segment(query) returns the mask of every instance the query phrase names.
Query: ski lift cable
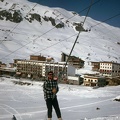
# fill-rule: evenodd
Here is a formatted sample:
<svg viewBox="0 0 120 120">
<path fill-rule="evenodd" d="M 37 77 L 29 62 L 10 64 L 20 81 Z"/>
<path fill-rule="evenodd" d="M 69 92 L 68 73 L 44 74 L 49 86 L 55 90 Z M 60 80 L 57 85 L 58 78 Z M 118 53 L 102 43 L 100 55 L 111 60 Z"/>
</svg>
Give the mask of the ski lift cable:
<svg viewBox="0 0 120 120">
<path fill-rule="evenodd" d="M 90 7 L 88 6 L 82 10 L 76 13 L 80 13 L 79 14 L 88 9 Z M 102 0 L 99 0 L 93 3 L 92 3 L 91 7 L 92 6 L 96 4 Z M 74 15 L 67 19 L 68 20 L 69 20 L 76 16 L 76 14 L 74 14 Z M 58 10 L 55 11 L 57 11 L 62 14 L 62 15 L 66 17 L 66 15 L 65 15 Z"/>
<path fill-rule="evenodd" d="M 28 14 L 37 6 L 37 2 L 29 11 L 27 14 Z M 14 31 L 20 23 L 18 24 L 11 30 L 9 34 L 12 33 L 13 29 Z M 86 10 L 86 8 L 87 10 L 89 6 L 78 12 L 79 13 L 80 13 Z M 95 2 L 91 5 L 93 5 L 101 1 L 102 0 L 99 0 Z M 57 11 L 61 14 L 66 17 L 65 15 L 58 10 L 55 11 Z M 67 19 L 68 20 L 74 17 L 76 15 L 73 15 L 73 16 Z M 56 16 L 57 17 L 60 15 Z M 3 25 L 3 27 L 4 27 L 4 26 Z M 6 25 L 6 27 L 7 27 L 7 26 Z M 8 36 L 9 36 L 9 35 L 8 34 Z"/>
<path fill-rule="evenodd" d="M 16 24 L 18 25 L 14 25 L 16 26 L 8 33 L 6 37 L 7 37 L 17 28 L 20 23 Z M 30 10 L 27 14 L 31 12 L 31 9 L 32 11 L 34 7 L 35 8 L 37 4 L 37 3 L 33 6 L 32 10 L 31 8 Z M 2 40 L 0 44 L 2 44 L 3 41 Z M 3 37 L 3 36 L 2 35 L 2 37 Z"/>
<path fill-rule="evenodd" d="M 11 30 L 9 34 L 11 33 L 15 33 L 15 32 L 12 31 L 15 30 L 20 23 L 18 24 Z M 80 13 L 84 11 L 89 8 L 89 6 L 80 11 L 77 13 Z M 92 6 L 101 1 L 102 0 L 99 0 L 95 2 L 92 4 Z M 37 6 L 37 4 L 35 4 L 35 6 L 31 9 L 30 10 L 27 14 L 31 12 L 31 10 Z M 68 20 L 76 16 L 76 14 L 74 14 L 74 15 L 67 19 Z M 66 17 L 65 15 L 58 10 L 55 11 L 57 11 L 61 14 Z M 1 25 L 0 26 L 7 27 L 9 26 L 5 26 Z M 26 33 L 23 33 L 24 36 L 25 34 L 26 36 Z M 18 34 L 22 34 L 22 33 L 17 33 Z M 57 19 L 58 16 L 60 15 L 56 16 Z M 8 34 L 7 38 L 9 36 Z M 38 34 L 37 36 L 39 36 Z"/>
<path fill-rule="evenodd" d="M 71 38 L 72 37 L 76 35 L 76 34 L 73 35 L 67 38 L 56 43 L 51 45 L 50 46 L 43 49 L 34 53 L 35 54 L 42 51 L 47 49 L 57 44 L 59 44 L 59 43 Z M 23 47 L 19 48 L 16 50 L 5 56 L 4 58 L 10 55 L 18 50 L 22 48 Z M 24 45 L 25 47 L 28 43 Z M 113 18 L 113 17 L 112 16 L 112 18 Z M 95 27 L 95 26 L 94 25 L 94 27 Z M 3 59 L 3 58 L 2 57 L 2 59 Z"/>
<path fill-rule="evenodd" d="M 98 23 L 92 26 L 91 26 L 89 30 L 90 30 L 97 26 L 102 25 L 103 28 L 104 26 L 105 30 L 107 28 L 103 23 L 112 19 L 116 17 L 120 16 L 120 13 L 116 14 Z M 115 39 L 119 39 L 112 31 L 111 33 L 112 30 L 110 28 L 109 32 L 105 33 L 104 31 L 98 30 L 100 31 L 104 34 L 114 34 L 111 36 Z"/>
<path fill-rule="evenodd" d="M 46 48 L 43 49 L 37 52 L 35 52 L 36 53 L 40 52 L 41 51 L 45 50 L 46 49 L 50 48 L 51 47 L 63 41 L 65 41 L 66 39 L 69 39 L 75 35 L 72 35 L 72 36 L 54 44 L 53 44 L 50 46 Z M 118 16 L 117 15 L 112 16 L 111 19 Z M 110 18 L 109 18 L 103 21 L 109 20 Z M 95 27 L 96 25 L 94 26 Z M 76 34 L 75 34 L 76 35 Z"/>
<path fill-rule="evenodd" d="M 115 15 L 110 17 L 111 18 L 108 18 L 100 22 L 95 25 L 91 26 L 91 28 L 95 27 L 103 23 L 104 22 L 105 22 L 116 17 L 120 15 L 120 13 L 119 13 Z"/>
<path fill-rule="evenodd" d="M 77 41 L 81 32 L 80 30 L 76 38 L 72 48 L 65 63 L 65 65 L 63 69 L 63 75 L 65 73 L 65 69 L 71 55 Z M 83 26 L 85 22 L 89 12 L 90 12 L 90 9 L 93 3 L 93 0 L 91 0 L 91 2 L 86 15 L 83 22 L 82 26 Z"/>
<path fill-rule="evenodd" d="M 0 59 L 3 59 L 8 56 L 21 49 L 27 45 L 31 43 L 31 41 L 21 47 L 17 49 L 14 51 L 13 51 L 7 55 Z M 55 27 L 60 23 L 57 24 L 51 29 L 47 31 L 41 35 L 34 39 L 34 41 L 41 37 L 42 36 L 46 34 L 54 29 L 55 29 Z M 8 37 L 12 31 L 17 28 L 17 26 L 21 23 L 17 24 L 9 34 Z M 100 1 L 101 0 L 98 0 L 98 1 L 94 3 L 94 4 Z M 32 8 L 33 9 L 37 4 Z M 72 18 L 67 18 L 70 19 Z M 74 17 L 73 15 L 72 17 Z M 91 4 L 91 6 L 92 6 L 92 5 Z M 88 8 L 88 7 L 87 6 L 87 8 Z M 85 7 L 85 9 L 86 9 L 86 8 Z M 30 11 L 31 11 L 31 10 L 30 9 Z"/>
<path fill-rule="evenodd" d="M 8 37 L 13 31 L 14 30 L 17 28 L 20 23 L 18 24 L 11 30 L 7 36 Z M 33 7 L 33 8 L 31 9 L 30 10 L 27 14 L 28 14 L 32 11 L 31 10 L 34 10 L 33 9 L 34 8 L 37 6 L 37 2 Z M 97 3 L 101 1 L 102 0 L 97 0 L 99 1 L 94 2 L 91 6 L 96 4 Z M 89 6 L 87 7 L 81 11 L 77 13 L 80 13 L 89 8 Z M 53 29 L 48 30 L 45 34 L 50 31 L 54 29 L 57 25 L 52 28 Z M 76 16 L 74 14 L 73 16 L 67 19 L 68 20 Z M 42 36 L 38 36 L 35 40 L 36 40 L 40 37 Z M 61 15 L 62 13 L 57 10 Z M 1 44 L 3 42 L 2 40 Z M 56 17 L 57 18 L 59 15 Z M 32 42 L 28 43 L 29 44 Z M 23 46 L 24 47 L 27 45 Z M 44 36 L 44 33 L 43 34 Z M 15 50 L 15 52 L 16 52 L 16 51 Z M 14 53 L 14 52 L 13 51 L 13 53 Z"/>
<path fill-rule="evenodd" d="M 28 45 L 30 42 L 24 45 L 23 47 L 19 48 L 17 50 L 13 51 L 13 52 L 5 56 L 4 58 L 1 58 L 1 59 L 4 59 L 6 57 L 12 54 L 18 50 L 26 46 L 26 45 Z M 60 42 L 56 43 L 46 48 L 47 49 L 47 48 L 50 48 L 51 46 L 54 46 L 55 44 L 57 44 Z M 97 2 L 94 3 L 91 6 L 96 3 L 99 2 L 100 0 L 98 0 Z M 116 17 L 116 15 L 115 16 L 111 17 L 111 20 L 113 17 Z M 62 40 L 61 42 L 63 41 L 66 40 L 66 39 Z M 68 38 L 67 39 L 71 38 L 73 35 L 71 37 Z M 40 36 L 37 38 L 35 40 L 39 38 Z M 46 34 L 47 32 L 43 34 Z M 105 19 L 104 21 L 106 21 Z M 44 50 L 45 50 L 45 47 Z M 88 8 L 88 7 L 87 7 Z M 108 20 L 108 19 L 107 19 Z M 49 31 L 48 32 L 49 32 Z M 76 34 L 75 35 L 76 35 Z"/>
<path fill-rule="evenodd" d="M 37 53 L 41 51 L 46 50 L 46 49 L 51 47 L 59 43 L 71 38 L 72 37 L 76 35 L 76 34 L 73 35 L 63 40 L 51 45 L 51 46 L 48 47 L 41 50 L 37 52 L 34 53 Z M 1 59 L 1 60 L 10 55 L 14 53 L 27 45 L 31 43 L 32 42 L 30 42 L 26 44 L 14 51 L 7 55 L 2 58 Z M 109 18 L 104 20 L 104 21 L 109 20 L 118 16 L 120 14 L 116 14 L 118 15 L 115 15 Z M 91 27 L 95 27 L 103 23 L 99 23 L 98 25 L 98 23 L 95 25 Z M 33 40 L 35 40 L 42 36 L 43 35 L 39 36 L 35 39 Z M 51 30 L 47 31 L 46 33 L 43 34 L 45 34 Z M 1 42 L 3 42 L 2 40 Z M 80 34 L 80 33 L 79 32 L 79 34 Z"/>
<path fill-rule="evenodd" d="M 54 44 L 48 47 L 41 50 L 37 52 L 34 53 L 37 53 L 51 47 L 59 43 L 71 38 L 72 37 L 76 35 L 76 34 L 73 35 L 65 39 Z M 31 43 L 31 42 L 28 43 L 19 48 L 7 55 L 2 58 L 1 59 L 1 60 L 10 55 L 22 48 Z M 120 15 L 120 13 L 111 17 L 104 20 L 104 22 L 114 18 L 118 16 L 119 15 Z M 97 26 L 101 24 L 102 24 L 102 22 L 98 24 L 98 22 L 96 25 L 92 26 L 92 28 Z M 3 42 L 2 40 L 1 42 Z M 44 32 L 44 34 L 45 34 L 45 33 Z M 40 36 L 39 35 L 39 37 L 40 37 Z M 36 40 L 36 39 L 35 38 L 35 40 Z"/>
</svg>

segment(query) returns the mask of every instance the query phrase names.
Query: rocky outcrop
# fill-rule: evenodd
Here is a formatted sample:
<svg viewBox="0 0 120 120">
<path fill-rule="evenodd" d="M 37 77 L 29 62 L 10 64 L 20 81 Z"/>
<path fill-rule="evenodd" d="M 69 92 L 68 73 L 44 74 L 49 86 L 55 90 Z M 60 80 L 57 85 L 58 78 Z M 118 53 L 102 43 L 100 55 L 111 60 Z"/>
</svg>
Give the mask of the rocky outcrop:
<svg viewBox="0 0 120 120">
<path fill-rule="evenodd" d="M 12 10 L 12 12 L 10 11 L 5 10 L 1 10 L 0 13 L 0 20 L 4 20 L 8 21 L 8 20 L 12 22 L 19 23 L 23 20 L 21 13 L 19 10 Z"/>
</svg>

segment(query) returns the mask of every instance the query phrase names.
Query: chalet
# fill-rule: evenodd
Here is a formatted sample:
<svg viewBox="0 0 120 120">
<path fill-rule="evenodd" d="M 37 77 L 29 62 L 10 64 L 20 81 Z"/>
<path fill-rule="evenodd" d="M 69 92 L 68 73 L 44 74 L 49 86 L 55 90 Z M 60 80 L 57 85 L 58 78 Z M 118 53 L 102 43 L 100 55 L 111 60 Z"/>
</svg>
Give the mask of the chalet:
<svg viewBox="0 0 120 120">
<path fill-rule="evenodd" d="M 84 65 L 84 61 L 81 59 L 75 56 L 70 56 L 68 62 L 68 63 L 72 65 L 76 68 L 82 68 Z M 66 62 L 68 58 L 68 55 L 64 53 L 62 53 L 61 57 L 61 61 L 64 62 Z"/>
<path fill-rule="evenodd" d="M 10 76 L 14 76 L 16 73 L 15 69 L 11 68 L 4 67 L 0 67 L 0 75 L 4 76 L 2 75 L 6 76 L 9 75 Z"/>
<path fill-rule="evenodd" d="M 7 67 L 7 64 L 0 62 L 0 75 L 3 75 L 1 76 L 6 75 L 4 76 L 8 75 L 12 76 L 15 75 L 15 68 L 14 70 L 12 66 L 12 68 Z"/>
<path fill-rule="evenodd" d="M 79 85 L 81 85 L 83 82 L 83 78 L 79 76 L 68 76 L 68 84 Z"/>
<path fill-rule="evenodd" d="M 30 55 L 30 60 L 42 61 L 46 61 L 46 57 L 39 55 Z"/>
<path fill-rule="evenodd" d="M 85 75 L 84 78 L 84 85 L 87 86 L 93 86 L 91 87 L 97 86 L 102 87 L 106 85 L 106 81 L 105 77 L 101 76 L 91 76 Z"/>
<path fill-rule="evenodd" d="M 1 65 L 2 68 L 7 67 L 7 64 L 3 63 Z"/>
<path fill-rule="evenodd" d="M 47 57 L 46 60 L 48 62 L 54 62 L 54 58 L 51 57 Z"/>
<path fill-rule="evenodd" d="M 15 64 L 13 63 L 9 63 L 9 67 L 12 68 L 16 67 L 15 66 Z"/>
<path fill-rule="evenodd" d="M 93 72 L 94 71 L 99 71 L 100 67 L 100 62 L 91 62 Z"/>
</svg>

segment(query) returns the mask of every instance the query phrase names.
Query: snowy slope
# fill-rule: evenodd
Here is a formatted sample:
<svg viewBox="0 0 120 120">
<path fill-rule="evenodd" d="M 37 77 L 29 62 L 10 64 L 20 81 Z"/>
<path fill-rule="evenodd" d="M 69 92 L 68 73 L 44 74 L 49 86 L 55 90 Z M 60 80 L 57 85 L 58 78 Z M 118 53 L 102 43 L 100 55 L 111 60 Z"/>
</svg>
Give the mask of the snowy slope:
<svg viewBox="0 0 120 120">
<path fill-rule="evenodd" d="M 68 54 L 69 54 L 76 38 L 78 33 L 78 31 L 76 31 L 74 23 L 79 23 L 83 22 L 85 17 L 78 14 L 71 11 L 67 11 L 63 9 L 59 8 L 51 8 L 27 1 L 28 0 L 3 0 L 5 1 L 0 1 L 0 11 L 5 10 L 6 10 L 12 13 L 14 9 L 15 10 L 20 11 L 23 19 L 20 23 L 11 22 L 4 17 L 4 20 L 0 20 L 0 61 L 9 63 L 13 61 L 13 59 L 18 58 L 20 58 L 29 59 L 29 55 L 34 54 L 39 55 L 37 54 L 41 54 L 45 56 L 49 56 L 53 57 L 56 61 L 60 61 L 62 51 Z M 117 28 L 104 23 L 102 24 L 97 24 L 101 22 L 99 21 L 94 20 L 91 18 L 87 17 L 87 18 L 83 27 L 88 32 L 81 32 L 72 54 L 76 56 L 81 58 L 86 61 L 86 65 L 90 61 L 110 61 L 119 62 L 120 64 L 120 51 L 119 53 L 120 45 L 120 38 L 120 28 Z M 60 23 L 65 25 L 61 28 L 55 28 L 57 27 L 53 26 L 51 21 L 46 21 L 43 19 L 45 16 L 50 18 L 50 17 L 55 19 L 55 20 L 56 25 Z M 34 14 L 33 13 L 39 14 L 41 18 L 40 22 L 34 19 L 32 22 L 30 22 L 24 18 L 30 18 L 30 14 Z"/>
<path fill-rule="evenodd" d="M 64 84 L 59 84 L 59 91 L 57 95 L 62 115 L 63 120 L 120 120 L 120 105 L 119 101 L 115 101 L 116 98 L 120 100 L 120 86 L 109 86 L 103 87 L 96 89 L 92 89 L 92 87 L 80 86 Z M 6 78 L 2 77 L 1 79 L 0 77 L 0 120 L 11 120 L 14 113 L 15 117 L 16 116 L 17 120 L 45 120 L 46 117 L 47 119 L 46 112 L 46 107 L 43 94 L 43 87 L 42 89 L 43 82 L 37 82 L 29 80 L 22 79 L 20 80 L 21 82 L 32 83 L 29 85 L 24 85 L 14 84 L 13 81 L 19 81 L 18 79 L 10 78 Z M 53 119 L 51 120 L 57 120 L 56 115 L 54 109 L 53 111 Z"/>
</svg>

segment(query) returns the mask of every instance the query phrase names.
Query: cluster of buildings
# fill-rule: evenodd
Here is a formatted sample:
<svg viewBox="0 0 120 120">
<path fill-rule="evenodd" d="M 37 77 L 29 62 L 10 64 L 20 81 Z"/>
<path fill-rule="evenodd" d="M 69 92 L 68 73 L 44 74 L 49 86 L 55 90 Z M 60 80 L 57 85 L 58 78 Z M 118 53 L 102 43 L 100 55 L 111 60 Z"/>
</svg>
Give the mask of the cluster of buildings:
<svg viewBox="0 0 120 120">
<path fill-rule="evenodd" d="M 61 58 L 61 62 L 54 62 L 54 58 L 50 58 L 50 57 L 47 58 L 43 56 L 39 55 L 30 55 L 30 59 L 29 60 L 23 59 L 14 59 L 14 63 L 10 63 L 8 68 L 5 63 L 0 62 L 0 75 L 9 75 L 14 76 L 17 78 L 26 78 L 38 80 L 44 80 L 47 74 L 50 70 L 54 72 L 54 79 L 59 79 L 60 82 L 65 83 L 74 84 L 78 85 L 83 84 L 86 86 L 105 86 L 106 84 L 106 77 L 113 77 L 120 76 L 120 65 L 119 63 L 109 62 L 91 62 L 93 72 L 94 71 L 100 72 L 99 73 L 99 75 L 84 75 L 84 77 L 75 74 L 76 68 L 79 69 L 83 67 L 84 66 L 84 62 L 83 60 L 79 58 L 71 55 L 68 60 L 68 56 L 64 53 L 62 53 Z M 68 61 L 67 65 L 66 63 L 67 59 Z"/>
</svg>

